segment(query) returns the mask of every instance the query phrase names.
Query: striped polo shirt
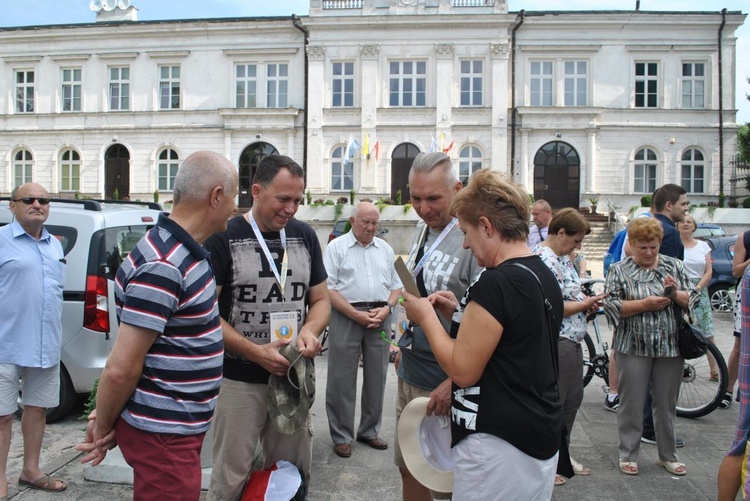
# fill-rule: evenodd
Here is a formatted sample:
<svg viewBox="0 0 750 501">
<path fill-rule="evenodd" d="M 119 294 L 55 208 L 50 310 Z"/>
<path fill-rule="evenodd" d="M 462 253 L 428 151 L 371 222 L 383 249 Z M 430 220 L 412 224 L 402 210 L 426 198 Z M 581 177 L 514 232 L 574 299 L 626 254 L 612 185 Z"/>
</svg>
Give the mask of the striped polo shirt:
<svg viewBox="0 0 750 501">
<path fill-rule="evenodd" d="M 205 432 L 209 427 L 221 383 L 223 360 L 223 342 L 214 277 L 208 252 L 174 221 L 161 213 L 157 223 L 126 257 L 116 275 L 115 288 L 118 321 L 160 333 L 146 355 L 142 374 L 135 391 L 122 413 L 123 419 L 134 427 L 147 432 L 192 435 Z"/>
</svg>

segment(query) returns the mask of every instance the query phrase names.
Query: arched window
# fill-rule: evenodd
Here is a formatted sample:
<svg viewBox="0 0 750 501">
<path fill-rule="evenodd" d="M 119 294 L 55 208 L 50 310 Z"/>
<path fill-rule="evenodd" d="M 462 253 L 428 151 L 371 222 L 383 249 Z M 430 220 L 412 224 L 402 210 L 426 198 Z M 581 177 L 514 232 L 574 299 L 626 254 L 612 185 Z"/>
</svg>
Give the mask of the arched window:
<svg viewBox="0 0 750 501">
<path fill-rule="evenodd" d="M 331 191 L 348 191 L 353 189 L 354 183 L 354 170 L 353 161 L 345 162 L 344 156 L 345 146 L 339 146 L 333 149 L 331 157 Z"/>
<path fill-rule="evenodd" d="M 705 165 L 704 156 L 702 152 L 696 149 L 688 149 L 683 154 L 681 160 L 681 186 L 689 193 L 704 193 L 705 187 Z"/>
<path fill-rule="evenodd" d="M 33 157 L 30 151 L 23 149 L 15 153 L 13 164 L 13 186 L 14 188 L 26 183 L 32 182 L 33 172 Z"/>
<path fill-rule="evenodd" d="M 658 166 L 656 153 L 652 149 L 646 148 L 642 148 L 636 152 L 634 159 L 634 193 L 652 193 L 655 191 L 657 182 L 657 168 Z"/>
<path fill-rule="evenodd" d="M 157 167 L 158 175 L 158 191 L 172 191 L 174 188 L 174 182 L 179 166 L 178 159 L 178 155 L 176 151 L 172 149 L 165 149 L 160 153 Z"/>
<path fill-rule="evenodd" d="M 70 149 L 66 149 L 61 153 L 60 168 L 60 173 L 61 177 L 60 182 L 60 187 L 61 191 L 80 191 L 80 156 L 77 151 Z"/>
<path fill-rule="evenodd" d="M 483 161 L 482 154 L 479 148 L 475 146 L 464 146 L 459 153 L 459 180 L 466 186 L 471 175 L 472 174 L 483 167 Z"/>
</svg>

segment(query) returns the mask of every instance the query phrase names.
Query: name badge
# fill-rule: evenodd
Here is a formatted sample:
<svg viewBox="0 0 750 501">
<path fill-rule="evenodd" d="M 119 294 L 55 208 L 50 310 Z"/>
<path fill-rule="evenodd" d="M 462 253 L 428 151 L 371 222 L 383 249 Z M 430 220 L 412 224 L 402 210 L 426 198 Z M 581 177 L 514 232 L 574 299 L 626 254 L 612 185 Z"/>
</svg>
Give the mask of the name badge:
<svg viewBox="0 0 750 501">
<path fill-rule="evenodd" d="M 407 317 L 406 309 L 399 303 L 395 308 L 396 325 L 395 334 L 395 342 L 401 344 L 400 342 L 402 337 L 406 332 L 409 326 L 409 321 Z M 402 346 L 407 349 L 411 349 L 411 345 L 409 342 L 408 346 Z"/>
<path fill-rule="evenodd" d="M 273 341 L 278 339 L 295 341 L 298 333 L 297 320 L 298 316 L 296 311 L 284 311 L 280 312 L 274 312 L 270 313 L 270 322 L 271 340 Z"/>
</svg>

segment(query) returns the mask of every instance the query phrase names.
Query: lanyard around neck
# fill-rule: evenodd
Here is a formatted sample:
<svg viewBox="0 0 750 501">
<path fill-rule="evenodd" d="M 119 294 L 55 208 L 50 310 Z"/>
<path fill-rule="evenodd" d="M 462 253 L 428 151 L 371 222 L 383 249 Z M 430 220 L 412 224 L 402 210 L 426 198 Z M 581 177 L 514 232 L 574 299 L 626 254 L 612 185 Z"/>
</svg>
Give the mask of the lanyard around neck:
<svg viewBox="0 0 750 501">
<path fill-rule="evenodd" d="M 450 222 L 442 231 L 436 240 L 424 254 L 412 271 L 412 275 L 416 277 L 420 273 L 431 254 L 458 222 L 458 219 L 454 217 Z M 429 227 L 425 226 L 425 231 L 424 235 L 420 240 L 423 246 L 426 239 L 427 232 L 429 232 Z"/>
<path fill-rule="evenodd" d="M 284 251 L 281 266 L 281 273 L 278 269 L 264 238 L 252 214 L 252 210 L 249 213 L 249 221 L 269 265 L 274 274 L 282 296 L 283 297 L 288 268 L 288 258 L 286 248 L 286 241 L 285 228 L 281 228 L 280 233 L 281 244 Z"/>
</svg>

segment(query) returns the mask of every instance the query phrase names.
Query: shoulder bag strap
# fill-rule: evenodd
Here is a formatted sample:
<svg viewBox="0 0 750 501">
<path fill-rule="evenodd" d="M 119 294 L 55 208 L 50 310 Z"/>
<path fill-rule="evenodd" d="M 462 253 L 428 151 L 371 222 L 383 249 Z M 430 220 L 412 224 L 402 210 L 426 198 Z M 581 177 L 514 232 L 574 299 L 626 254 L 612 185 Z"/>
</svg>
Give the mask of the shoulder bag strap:
<svg viewBox="0 0 750 501">
<path fill-rule="evenodd" d="M 559 378 L 558 366 L 557 361 L 554 356 L 553 329 L 552 330 L 553 324 L 551 310 L 552 307 L 546 295 L 540 280 L 536 273 L 526 266 L 520 263 L 515 262 L 510 265 L 523 269 L 533 277 L 538 285 L 543 298 L 546 312 L 548 331 L 548 336 L 550 344 L 553 368 Z M 557 387 L 557 380 L 556 385 Z"/>
</svg>

